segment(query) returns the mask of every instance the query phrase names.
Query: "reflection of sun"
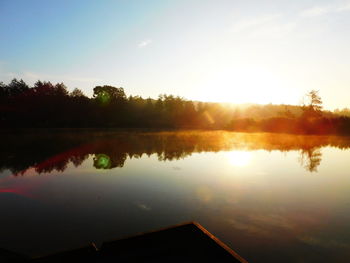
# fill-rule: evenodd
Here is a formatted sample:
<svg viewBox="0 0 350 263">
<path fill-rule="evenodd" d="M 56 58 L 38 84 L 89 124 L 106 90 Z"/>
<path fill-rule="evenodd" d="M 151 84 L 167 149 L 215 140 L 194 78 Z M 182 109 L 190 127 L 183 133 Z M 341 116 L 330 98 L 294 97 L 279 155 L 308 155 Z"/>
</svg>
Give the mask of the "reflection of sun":
<svg viewBox="0 0 350 263">
<path fill-rule="evenodd" d="M 250 152 L 244 151 L 230 151 L 232 152 L 228 152 L 227 155 L 229 162 L 231 165 L 240 167 L 248 165 L 250 163 L 252 156 Z"/>
</svg>

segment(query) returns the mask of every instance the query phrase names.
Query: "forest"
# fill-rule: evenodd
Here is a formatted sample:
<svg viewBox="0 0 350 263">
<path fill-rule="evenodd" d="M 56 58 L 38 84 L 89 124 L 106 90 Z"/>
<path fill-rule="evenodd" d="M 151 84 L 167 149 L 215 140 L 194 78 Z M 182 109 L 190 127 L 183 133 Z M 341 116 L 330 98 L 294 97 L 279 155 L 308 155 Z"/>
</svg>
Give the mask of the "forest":
<svg viewBox="0 0 350 263">
<path fill-rule="evenodd" d="M 235 105 L 219 103 L 193 101 L 171 95 L 159 95 L 158 99 L 144 98 L 137 96 L 127 96 L 123 88 L 106 85 L 93 87 L 93 95 L 90 99 L 81 90 L 76 88 L 71 93 L 63 83 L 54 84 L 44 81 L 38 81 L 31 87 L 22 80 L 13 79 L 9 84 L 0 83 L 0 125 L 1 129 L 24 128 L 139 128 L 162 129 L 220 129 L 245 132 L 269 132 L 303 134 L 350 134 L 350 117 L 348 109 L 331 111 L 323 111 L 322 100 L 317 91 L 312 90 L 305 95 L 305 102 L 301 105 L 263 105 L 251 104 Z"/>
</svg>

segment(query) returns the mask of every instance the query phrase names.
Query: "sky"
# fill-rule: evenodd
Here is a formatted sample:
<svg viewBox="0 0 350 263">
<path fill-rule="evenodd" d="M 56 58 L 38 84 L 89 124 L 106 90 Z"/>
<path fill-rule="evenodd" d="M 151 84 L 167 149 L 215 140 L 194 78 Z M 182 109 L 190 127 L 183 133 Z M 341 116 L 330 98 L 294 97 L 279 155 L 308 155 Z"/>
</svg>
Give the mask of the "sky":
<svg viewBox="0 0 350 263">
<path fill-rule="evenodd" d="M 128 95 L 157 98 L 159 94 L 171 94 L 194 100 L 242 103 L 300 104 L 305 93 L 313 89 L 318 90 L 326 109 L 349 107 L 350 87 L 350 0 L 287 0 L 151 0 L 117 0 L 113 1 L 65 0 L 55 1 L 33 0 L 0 0 L 0 81 L 7 83 L 14 77 L 22 79 L 31 85 L 39 79 L 54 82 L 64 82 L 69 90 L 79 88 L 90 97 L 95 85 L 111 85 L 124 88 Z"/>
</svg>

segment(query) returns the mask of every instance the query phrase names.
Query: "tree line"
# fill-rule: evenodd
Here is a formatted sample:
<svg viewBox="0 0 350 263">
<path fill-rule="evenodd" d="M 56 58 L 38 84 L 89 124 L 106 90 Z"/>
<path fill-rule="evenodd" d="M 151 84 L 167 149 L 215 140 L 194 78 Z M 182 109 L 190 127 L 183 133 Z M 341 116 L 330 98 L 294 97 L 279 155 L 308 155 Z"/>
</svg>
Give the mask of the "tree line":
<svg viewBox="0 0 350 263">
<path fill-rule="evenodd" d="M 237 131 L 256 132 L 260 131 L 309 134 L 350 134 L 350 116 L 336 112 L 322 111 L 322 101 L 317 91 L 311 91 L 306 95 L 307 101 L 302 106 L 288 105 L 247 105 L 235 106 L 218 103 L 201 102 L 188 100 L 177 96 L 169 95 L 161 95 L 156 99 L 149 98 L 145 99 L 139 96 L 127 96 L 123 88 L 106 85 L 94 87 L 92 98 L 87 97 L 81 90 L 76 88 L 71 93 L 63 83 L 54 84 L 44 81 L 38 81 L 31 87 L 22 80 L 13 79 L 9 84 L 0 83 L 0 127 L 5 128 L 144 128 L 167 129 L 224 129 Z"/>
</svg>

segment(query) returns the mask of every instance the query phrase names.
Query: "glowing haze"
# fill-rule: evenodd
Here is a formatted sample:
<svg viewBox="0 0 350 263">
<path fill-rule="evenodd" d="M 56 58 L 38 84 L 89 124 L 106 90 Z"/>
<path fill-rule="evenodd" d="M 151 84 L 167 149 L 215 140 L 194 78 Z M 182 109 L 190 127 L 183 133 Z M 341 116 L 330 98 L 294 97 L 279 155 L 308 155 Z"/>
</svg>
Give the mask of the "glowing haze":
<svg viewBox="0 0 350 263">
<path fill-rule="evenodd" d="M 2 0 L 0 4 L 0 81 L 7 82 L 14 77 L 21 78 L 32 85 L 37 79 L 64 82 L 71 90 L 75 87 L 81 88 L 87 95 L 91 95 L 93 86 L 104 84 L 123 86 L 128 94 L 155 97 L 162 93 L 178 95 L 195 100 L 241 103 L 278 103 L 299 104 L 303 94 L 312 89 L 320 90 L 326 108 L 330 109 L 347 107 L 350 87 L 350 33 L 350 1 L 295 0 L 261 1 L 208 0 L 108 1 L 36 1 Z"/>
</svg>

